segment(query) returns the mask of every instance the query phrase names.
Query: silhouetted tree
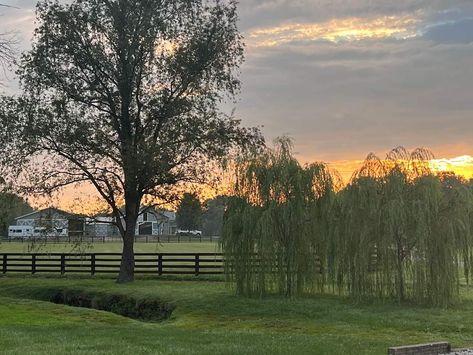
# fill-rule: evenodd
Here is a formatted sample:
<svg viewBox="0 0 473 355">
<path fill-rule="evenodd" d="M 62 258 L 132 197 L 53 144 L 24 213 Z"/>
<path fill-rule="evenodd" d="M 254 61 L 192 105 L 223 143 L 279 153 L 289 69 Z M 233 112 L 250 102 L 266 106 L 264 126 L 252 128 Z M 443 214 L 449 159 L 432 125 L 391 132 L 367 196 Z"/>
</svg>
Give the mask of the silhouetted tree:
<svg viewBox="0 0 473 355">
<path fill-rule="evenodd" d="M 49 193 L 67 185 L 87 182 L 92 184 L 109 207 L 115 219 L 123 240 L 123 251 L 118 282 L 132 281 L 134 277 L 134 254 L 133 247 L 137 217 L 143 198 L 168 200 L 176 184 L 205 180 L 207 162 L 219 160 L 235 147 L 254 147 L 263 143 L 258 130 L 241 128 L 237 120 L 221 112 L 219 103 L 234 96 L 239 91 L 238 68 L 243 59 L 243 47 L 237 27 L 236 2 L 171 0 L 76 0 L 63 4 L 56 1 L 42 0 L 37 7 L 37 24 L 32 49 L 23 55 L 19 72 L 24 95 L 16 100 L 5 99 L 8 105 L 3 111 L 3 126 L 13 132 L 5 156 L 21 165 L 23 174 L 14 177 L 29 192 Z"/>
<path fill-rule="evenodd" d="M 195 230 L 201 228 L 202 215 L 203 211 L 202 205 L 200 201 L 195 193 L 184 193 L 177 210 L 176 215 L 176 221 L 178 228 L 186 230 Z"/>
<path fill-rule="evenodd" d="M 225 196 L 217 196 L 217 197 L 210 199 L 205 202 L 204 212 L 202 218 L 202 231 L 204 235 L 220 236 L 222 231 L 223 219 L 227 197 Z"/>
<path fill-rule="evenodd" d="M 7 236 L 8 226 L 14 222 L 14 218 L 33 211 L 33 208 L 21 197 L 13 193 L 7 192 L 0 192 L 0 236 Z"/>
</svg>

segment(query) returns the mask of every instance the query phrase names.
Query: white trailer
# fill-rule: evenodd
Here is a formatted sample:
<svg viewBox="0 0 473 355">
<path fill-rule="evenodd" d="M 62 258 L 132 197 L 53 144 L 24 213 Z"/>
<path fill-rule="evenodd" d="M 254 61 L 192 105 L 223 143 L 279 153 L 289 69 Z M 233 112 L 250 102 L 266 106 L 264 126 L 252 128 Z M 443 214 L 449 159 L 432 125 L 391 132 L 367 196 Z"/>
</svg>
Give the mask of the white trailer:
<svg viewBox="0 0 473 355">
<path fill-rule="evenodd" d="M 52 230 L 48 230 L 44 227 L 35 227 L 28 225 L 14 225 L 9 227 L 8 232 L 8 238 L 13 239 L 25 239 L 33 237 L 68 237 L 68 228 L 55 228 Z"/>
<path fill-rule="evenodd" d="M 8 227 L 8 238 L 13 238 L 11 239 L 20 238 L 27 238 L 32 237 L 34 232 L 34 228 L 31 226 L 25 226 L 21 225 L 21 226 L 17 225 L 13 225 Z"/>
</svg>

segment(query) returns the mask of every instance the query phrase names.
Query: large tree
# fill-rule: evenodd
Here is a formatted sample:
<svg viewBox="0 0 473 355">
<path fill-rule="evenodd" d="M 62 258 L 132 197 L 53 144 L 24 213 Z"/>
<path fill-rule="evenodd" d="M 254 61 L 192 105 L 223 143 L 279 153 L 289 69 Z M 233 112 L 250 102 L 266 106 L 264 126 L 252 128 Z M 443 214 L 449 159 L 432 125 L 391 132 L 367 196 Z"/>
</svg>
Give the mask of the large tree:
<svg viewBox="0 0 473 355">
<path fill-rule="evenodd" d="M 42 0 L 37 7 L 37 24 L 32 49 L 23 55 L 19 71 L 24 95 L 14 100 L 8 99 L 4 115 L 4 127 L 15 133 L 7 156 L 23 163 L 23 174 L 16 180 L 28 186 L 30 192 L 50 192 L 68 185 L 86 182 L 93 184 L 100 195 L 109 205 L 123 239 L 123 251 L 118 282 L 132 281 L 134 277 L 134 254 L 133 247 L 136 223 L 143 198 L 168 199 L 173 186 L 180 183 L 199 181 L 204 177 L 207 163 L 226 156 L 232 148 L 262 145 L 259 130 L 241 128 L 238 120 L 221 112 L 221 102 L 233 98 L 239 89 L 238 69 L 243 59 L 243 47 L 237 27 L 236 3 L 220 1 L 211 2 L 196 0 L 75 0 L 65 4 L 49 0 Z"/>
</svg>

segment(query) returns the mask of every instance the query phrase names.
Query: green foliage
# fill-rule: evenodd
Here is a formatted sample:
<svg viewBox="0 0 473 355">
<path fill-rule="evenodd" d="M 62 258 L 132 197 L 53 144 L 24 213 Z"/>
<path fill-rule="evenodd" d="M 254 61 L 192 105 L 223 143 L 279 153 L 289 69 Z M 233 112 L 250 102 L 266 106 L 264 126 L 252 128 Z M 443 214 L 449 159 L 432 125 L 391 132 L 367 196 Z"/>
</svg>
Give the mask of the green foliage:
<svg viewBox="0 0 473 355">
<path fill-rule="evenodd" d="M 186 230 L 195 230 L 201 228 L 201 222 L 203 211 L 202 205 L 199 199 L 195 193 L 184 193 L 176 212 L 176 221 L 178 228 Z"/>
<path fill-rule="evenodd" d="M 207 180 L 210 164 L 223 160 L 232 151 L 262 145 L 263 139 L 258 129 L 241 127 L 240 121 L 222 111 L 222 102 L 233 100 L 239 89 L 238 69 L 243 60 L 243 42 L 237 27 L 236 2 L 171 0 L 156 1 L 142 0 L 113 0 L 109 1 L 79 0 L 65 2 L 41 0 L 37 6 L 34 37 L 31 49 L 23 54 L 18 72 L 22 89 L 21 97 L 3 99 L 0 108 L 0 124 L 8 129 L 8 134 L 0 132 L 0 165 L 19 170 L 21 174 L 10 173 L 11 181 L 28 192 L 50 193 L 69 185 L 90 183 L 106 203 L 115 220 L 124 241 L 123 262 L 118 281 L 125 282 L 133 280 L 133 243 L 138 214 L 143 198 L 168 201 L 175 197 L 176 185 Z"/>
<path fill-rule="evenodd" d="M 14 222 L 14 218 L 33 211 L 33 208 L 21 197 L 15 194 L 8 192 L 0 192 L 0 236 L 6 236 L 8 231 L 8 226 Z"/>
<path fill-rule="evenodd" d="M 222 246 L 228 256 L 227 267 L 229 279 L 235 282 L 237 292 L 250 295 L 276 291 L 291 296 L 303 293 L 326 291 L 328 285 L 342 293 L 346 292 L 355 299 L 392 299 L 446 307 L 457 300 L 461 273 L 468 283 L 472 278 L 473 240 L 471 230 L 473 219 L 473 191 L 470 184 L 452 174 L 435 175 L 429 170 L 430 151 L 418 148 L 411 153 L 402 148 L 395 148 L 382 161 L 371 153 L 346 187 L 334 193 L 334 180 L 325 166 L 318 164 L 301 167 L 291 155 L 289 141 L 281 140 L 276 150 L 242 163 L 238 171 L 235 186 L 235 197 L 230 202 L 226 211 Z"/>
<path fill-rule="evenodd" d="M 332 178 L 326 166 L 322 164 L 300 165 L 291 153 L 292 144 L 288 138 L 278 139 L 276 150 L 268 150 L 263 154 L 240 164 L 237 169 L 237 178 L 235 186 L 235 195 L 229 202 L 222 234 L 222 245 L 226 255 L 226 260 L 229 277 L 235 281 L 239 293 L 249 295 L 262 295 L 270 291 L 275 291 L 292 297 L 308 290 L 322 290 L 325 284 L 324 269 L 330 224 L 329 223 L 331 207 L 334 197 Z"/>
<path fill-rule="evenodd" d="M 132 318 L 148 321 L 157 321 L 169 319 L 175 307 L 168 303 L 162 301 L 156 298 L 148 299 L 141 299 L 131 295 L 113 294 L 72 289 L 59 290 L 55 289 L 51 289 L 44 292 L 50 295 L 46 300 L 57 304 L 63 304 L 71 306 L 89 308 L 106 311 Z"/>
<path fill-rule="evenodd" d="M 335 236 L 338 249 L 335 259 L 341 259 L 334 267 L 337 271 L 339 287 L 345 286 L 353 297 L 358 299 L 367 297 L 396 299 L 402 302 L 408 300 L 420 303 L 442 306 L 447 305 L 457 300 L 460 272 L 463 267 L 467 281 L 470 277 L 472 238 L 470 230 L 473 196 L 464 182 L 452 175 L 434 175 L 429 169 L 429 161 L 433 156 L 427 151 L 418 149 L 410 153 L 401 148 L 391 151 L 383 161 L 370 155 L 350 183 L 339 195 L 341 232 Z"/>
</svg>

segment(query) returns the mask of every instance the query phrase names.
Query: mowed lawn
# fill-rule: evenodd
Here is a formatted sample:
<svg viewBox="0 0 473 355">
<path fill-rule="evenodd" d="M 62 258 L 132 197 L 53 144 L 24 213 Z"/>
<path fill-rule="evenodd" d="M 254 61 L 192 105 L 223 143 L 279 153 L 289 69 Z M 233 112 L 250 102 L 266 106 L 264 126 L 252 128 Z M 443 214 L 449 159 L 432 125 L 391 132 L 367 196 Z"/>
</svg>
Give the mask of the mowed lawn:
<svg viewBox="0 0 473 355">
<path fill-rule="evenodd" d="M 112 279 L 59 278 L 3 276 L 0 280 L 0 354 L 7 354 L 295 354 L 387 354 L 387 346 L 445 340 L 449 341 L 456 347 L 473 345 L 473 288 L 462 287 L 462 303 L 448 309 L 440 309 L 412 306 L 400 306 L 393 304 L 355 304 L 343 297 L 329 295 L 291 300 L 275 296 L 263 299 L 238 298 L 224 282 L 198 280 L 194 281 L 174 280 L 139 280 L 127 285 L 116 285 Z M 72 288 L 81 290 L 131 294 L 140 297 L 159 298 L 173 303 L 176 307 L 171 319 L 160 323 L 149 323 L 133 320 L 106 312 L 58 305 L 38 300 L 47 288 Z"/>
<path fill-rule="evenodd" d="M 57 252 L 61 253 L 78 252 L 91 252 L 121 253 L 123 245 L 119 242 L 91 243 L 84 243 L 79 245 L 75 245 L 66 243 L 37 243 L 33 244 L 26 242 L 12 242 L 4 241 L 0 243 L 0 253 L 16 252 L 23 253 L 36 252 L 40 253 Z M 219 242 L 193 242 L 183 241 L 179 243 L 175 242 L 148 243 L 142 242 L 135 243 L 135 252 L 151 253 L 164 252 L 190 252 L 194 253 L 213 252 L 220 252 Z"/>
</svg>

